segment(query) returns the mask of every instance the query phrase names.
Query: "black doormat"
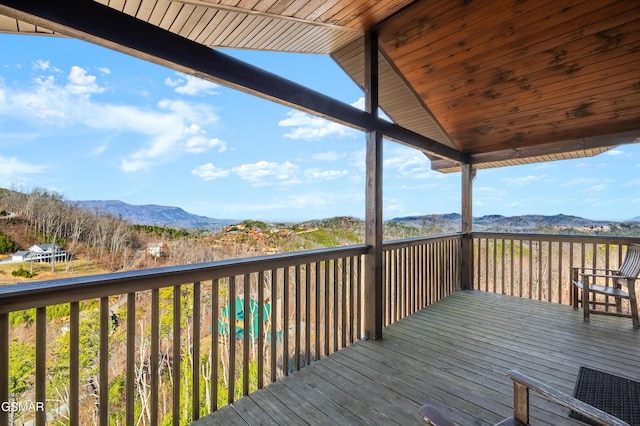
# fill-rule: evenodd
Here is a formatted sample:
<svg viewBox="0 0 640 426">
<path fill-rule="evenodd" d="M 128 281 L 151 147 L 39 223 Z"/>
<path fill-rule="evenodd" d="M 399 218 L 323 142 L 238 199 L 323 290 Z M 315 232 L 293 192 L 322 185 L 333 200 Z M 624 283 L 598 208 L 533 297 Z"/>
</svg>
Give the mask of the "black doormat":
<svg viewBox="0 0 640 426">
<path fill-rule="evenodd" d="M 640 426 L 640 382 L 581 366 L 574 391 L 574 397 L 614 416 L 634 426 Z M 572 411 L 569 416 L 588 423 L 595 424 L 579 414 Z"/>
</svg>

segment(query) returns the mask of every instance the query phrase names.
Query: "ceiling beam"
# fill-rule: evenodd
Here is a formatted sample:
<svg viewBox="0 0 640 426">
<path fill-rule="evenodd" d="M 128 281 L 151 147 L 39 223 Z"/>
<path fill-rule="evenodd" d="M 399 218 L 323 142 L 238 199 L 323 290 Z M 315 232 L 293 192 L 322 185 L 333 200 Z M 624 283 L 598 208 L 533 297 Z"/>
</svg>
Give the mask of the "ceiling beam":
<svg viewBox="0 0 640 426">
<path fill-rule="evenodd" d="M 520 159 L 551 155 L 603 148 L 611 148 L 615 146 L 640 142 L 640 128 L 639 130 L 601 136 L 597 136 L 553 143 L 550 143 L 527 147 L 509 149 L 486 153 L 471 154 L 469 159 L 469 163 L 480 168 L 483 164 Z M 439 170 L 455 168 L 459 168 L 459 164 L 454 161 L 443 159 L 431 159 L 431 166 L 433 170 Z"/>
<path fill-rule="evenodd" d="M 113 9 L 92 0 L 0 0 L 0 13 L 10 17 L 41 26 L 68 36 L 74 37 L 192 75 L 262 97 L 361 130 L 379 130 L 389 138 L 440 157 L 467 163 L 467 157 L 459 151 L 347 104 L 266 71 Z"/>
</svg>

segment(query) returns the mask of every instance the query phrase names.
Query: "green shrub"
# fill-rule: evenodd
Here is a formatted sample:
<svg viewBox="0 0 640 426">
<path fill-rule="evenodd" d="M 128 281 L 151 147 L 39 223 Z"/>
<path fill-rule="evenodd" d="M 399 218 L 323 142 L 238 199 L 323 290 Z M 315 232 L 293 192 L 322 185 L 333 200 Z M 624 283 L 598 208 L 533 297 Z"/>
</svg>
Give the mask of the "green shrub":
<svg viewBox="0 0 640 426">
<path fill-rule="evenodd" d="M 19 269 L 12 272 L 12 275 L 16 277 L 31 278 L 36 275 L 27 270 L 22 267 L 19 268 Z"/>
</svg>

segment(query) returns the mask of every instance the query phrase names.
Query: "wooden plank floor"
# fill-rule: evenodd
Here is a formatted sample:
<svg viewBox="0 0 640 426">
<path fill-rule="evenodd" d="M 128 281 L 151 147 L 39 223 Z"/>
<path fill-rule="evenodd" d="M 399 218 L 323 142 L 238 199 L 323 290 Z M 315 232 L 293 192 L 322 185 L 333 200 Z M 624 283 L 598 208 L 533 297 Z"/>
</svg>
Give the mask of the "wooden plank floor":
<svg viewBox="0 0 640 426">
<path fill-rule="evenodd" d="M 196 422 L 198 426 L 211 425 L 278 424 L 349 425 L 370 424 L 393 425 L 420 425 L 417 409 L 429 399 L 447 416 L 462 425 L 491 425 L 512 414 L 512 384 L 505 374 L 508 369 L 516 369 L 571 395 L 579 368 L 585 366 L 640 380 L 640 330 L 632 330 L 631 319 L 594 315 L 589 323 L 583 323 L 581 311 L 573 311 L 571 307 L 475 291 L 457 293 L 384 329 L 382 341 L 358 342 L 256 392 Z M 567 410 L 532 394 L 532 425 L 585 425 L 569 418 Z"/>
</svg>

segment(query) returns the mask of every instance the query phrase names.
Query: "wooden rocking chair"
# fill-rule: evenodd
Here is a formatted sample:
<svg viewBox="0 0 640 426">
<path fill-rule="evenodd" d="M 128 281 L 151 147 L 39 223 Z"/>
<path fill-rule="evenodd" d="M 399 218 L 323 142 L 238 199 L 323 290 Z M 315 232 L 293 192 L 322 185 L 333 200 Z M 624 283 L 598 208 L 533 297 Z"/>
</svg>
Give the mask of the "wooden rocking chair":
<svg viewBox="0 0 640 426">
<path fill-rule="evenodd" d="M 640 272 L 640 244 L 629 245 L 623 261 L 618 270 L 608 269 L 577 267 L 571 267 L 572 295 L 573 308 L 577 309 L 580 302 L 583 308 L 585 322 L 589 321 L 590 313 L 605 314 L 618 316 L 631 317 L 634 328 L 640 328 L 640 323 L 638 315 L 638 305 L 635 288 L 635 282 Z M 595 297 L 597 293 L 615 298 L 614 302 L 596 301 Z M 615 312 L 593 309 L 595 305 L 616 306 Z M 630 314 L 622 312 L 622 299 L 629 299 Z M 596 279 L 605 279 L 605 285 L 599 285 L 595 284 Z M 582 296 L 580 301 L 578 290 L 582 290 Z M 589 297 L 593 294 L 593 298 Z"/>
</svg>

